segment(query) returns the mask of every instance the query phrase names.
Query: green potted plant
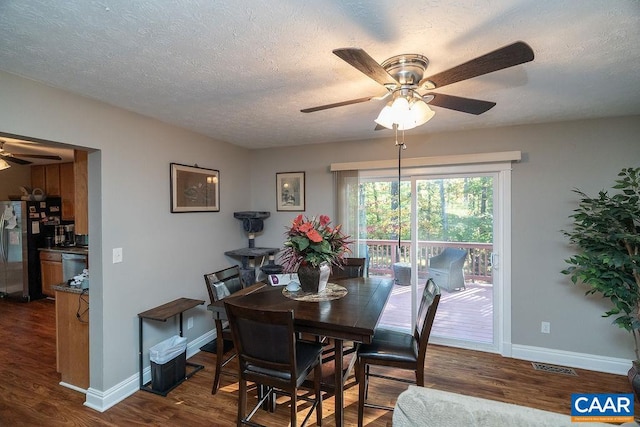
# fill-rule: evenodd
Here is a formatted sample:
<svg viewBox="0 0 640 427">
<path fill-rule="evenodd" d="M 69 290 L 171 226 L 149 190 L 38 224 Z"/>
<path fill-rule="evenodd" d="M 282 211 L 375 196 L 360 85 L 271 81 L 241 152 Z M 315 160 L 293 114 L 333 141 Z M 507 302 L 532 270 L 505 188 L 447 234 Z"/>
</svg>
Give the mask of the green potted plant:
<svg viewBox="0 0 640 427">
<path fill-rule="evenodd" d="M 630 332 L 634 338 L 635 348 L 635 360 L 629 374 L 630 381 L 636 371 L 640 371 L 640 350 L 639 346 L 640 330 L 640 168 L 622 168 L 613 187 L 616 191 L 614 195 L 603 190 L 595 197 L 590 197 L 578 189 L 574 190 L 581 198 L 578 207 L 570 217 L 574 223 L 573 231 L 562 231 L 580 251 L 565 261 L 570 265 L 561 273 L 570 275 L 573 284 L 582 283 L 590 287 L 585 294 L 600 294 L 611 301 L 613 307 L 604 313 L 604 317 L 615 316 L 614 324 Z"/>
</svg>

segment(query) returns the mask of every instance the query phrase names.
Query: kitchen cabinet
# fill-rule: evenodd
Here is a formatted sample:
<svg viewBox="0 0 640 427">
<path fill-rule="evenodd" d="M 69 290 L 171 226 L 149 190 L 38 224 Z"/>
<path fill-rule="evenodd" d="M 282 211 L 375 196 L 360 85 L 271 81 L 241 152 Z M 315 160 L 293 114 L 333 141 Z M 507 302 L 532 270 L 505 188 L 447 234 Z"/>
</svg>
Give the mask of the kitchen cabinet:
<svg viewBox="0 0 640 427">
<path fill-rule="evenodd" d="M 31 177 L 31 188 L 39 188 L 43 190 L 43 192 L 46 187 L 46 183 L 45 168 L 43 165 L 35 165 L 30 167 Z"/>
<path fill-rule="evenodd" d="M 42 292 L 43 294 L 50 297 L 56 297 L 52 287 L 55 285 L 60 285 L 63 281 L 62 257 L 62 253 L 58 252 L 40 251 L 40 258 L 41 274 Z"/>
<path fill-rule="evenodd" d="M 75 188 L 74 165 L 71 161 L 67 163 L 61 163 L 59 166 L 60 188 L 60 194 L 62 201 L 61 214 L 62 220 L 73 221 L 75 212 Z"/>
<path fill-rule="evenodd" d="M 48 196 L 60 196 L 60 168 L 59 164 L 49 164 L 45 166 L 45 188 L 43 189 Z"/>
<path fill-rule="evenodd" d="M 56 333 L 57 363 L 58 371 L 61 375 L 61 382 L 65 385 L 70 385 L 85 390 L 89 387 L 89 292 L 72 289 L 67 286 L 55 286 Z"/>
<path fill-rule="evenodd" d="M 31 166 L 31 185 L 32 189 L 39 188 L 43 190 L 47 196 L 60 196 L 62 200 L 61 220 L 72 221 L 75 219 L 75 198 L 76 194 L 75 189 L 75 167 L 73 162 L 66 162 L 66 163 L 43 165 L 35 165 Z"/>
<path fill-rule="evenodd" d="M 75 203 L 75 234 L 88 234 L 88 152 L 80 150 L 74 150 L 74 159 L 75 195 L 74 201 Z"/>
</svg>

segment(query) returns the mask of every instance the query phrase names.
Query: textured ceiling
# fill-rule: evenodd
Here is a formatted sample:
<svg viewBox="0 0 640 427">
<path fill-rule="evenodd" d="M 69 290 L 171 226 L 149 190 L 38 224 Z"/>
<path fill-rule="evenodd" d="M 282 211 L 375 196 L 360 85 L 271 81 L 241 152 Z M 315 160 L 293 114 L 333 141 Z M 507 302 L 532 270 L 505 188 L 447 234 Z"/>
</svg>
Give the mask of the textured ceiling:
<svg viewBox="0 0 640 427">
<path fill-rule="evenodd" d="M 441 88 L 442 93 L 497 102 L 497 106 L 483 115 L 476 116 L 435 107 L 436 115 L 428 124 L 410 131 L 415 134 L 507 125 L 636 114 L 640 114 L 640 0 L 542 0 L 522 1 L 432 0 L 395 2 L 386 0 L 267 1 L 255 0 L 94 1 L 6 0 L 0 1 L 0 69 L 195 131 L 236 145 L 254 148 L 385 137 L 391 131 L 374 131 L 374 120 L 385 101 L 374 101 L 307 114 L 298 112 L 303 108 L 385 93 L 385 89 L 331 53 L 334 48 L 361 47 L 379 62 L 400 53 L 418 53 L 429 57 L 428 76 L 518 40 L 526 41 L 535 51 L 535 61 Z"/>
</svg>

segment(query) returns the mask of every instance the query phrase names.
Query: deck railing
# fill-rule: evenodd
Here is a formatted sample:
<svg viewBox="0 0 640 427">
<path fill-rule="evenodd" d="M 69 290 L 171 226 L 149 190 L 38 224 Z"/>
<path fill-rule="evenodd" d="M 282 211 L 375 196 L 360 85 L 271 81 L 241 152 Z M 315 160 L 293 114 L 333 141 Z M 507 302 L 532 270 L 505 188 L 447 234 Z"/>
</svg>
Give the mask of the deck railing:
<svg viewBox="0 0 640 427">
<path fill-rule="evenodd" d="M 428 272 L 428 259 L 438 254 L 448 247 L 465 249 L 469 253 L 464 266 L 465 279 L 469 281 L 477 281 L 492 282 L 492 275 L 491 256 L 493 249 L 492 243 L 425 241 L 419 241 L 417 258 L 418 270 L 418 278 L 426 279 Z M 360 246 L 365 244 L 368 248 L 369 264 L 369 275 L 393 275 L 392 265 L 396 262 L 396 252 L 399 242 L 390 240 L 374 240 L 359 240 Z M 400 247 L 400 262 L 411 263 L 411 241 L 402 241 Z"/>
</svg>

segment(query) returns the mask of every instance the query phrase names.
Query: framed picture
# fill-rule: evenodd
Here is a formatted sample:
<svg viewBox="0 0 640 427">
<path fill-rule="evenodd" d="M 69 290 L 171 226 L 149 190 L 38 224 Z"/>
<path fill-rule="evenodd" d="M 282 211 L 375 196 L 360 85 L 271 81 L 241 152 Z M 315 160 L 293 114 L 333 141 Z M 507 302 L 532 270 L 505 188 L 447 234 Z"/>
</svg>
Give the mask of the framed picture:
<svg viewBox="0 0 640 427">
<path fill-rule="evenodd" d="M 219 199 L 220 190 L 219 175 L 219 170 L 201 168 L 196 166 L 190 166 L 174 163 L 170 163 L 171 187 L 171 213 L 192 212 L 204 212 L 209 211 L 216 212 L 220 210 Z"/>
<path fill-rule="evenodd" d="M 305 211 L 305 172 L 288 172 L 286 173 L 276 173 L 276 179 L 277 199 L 276 203 L 277 207 L 277 211 Z"/>
</svg>

